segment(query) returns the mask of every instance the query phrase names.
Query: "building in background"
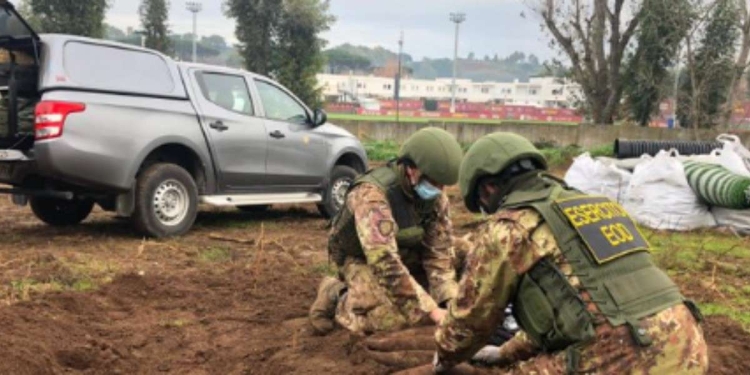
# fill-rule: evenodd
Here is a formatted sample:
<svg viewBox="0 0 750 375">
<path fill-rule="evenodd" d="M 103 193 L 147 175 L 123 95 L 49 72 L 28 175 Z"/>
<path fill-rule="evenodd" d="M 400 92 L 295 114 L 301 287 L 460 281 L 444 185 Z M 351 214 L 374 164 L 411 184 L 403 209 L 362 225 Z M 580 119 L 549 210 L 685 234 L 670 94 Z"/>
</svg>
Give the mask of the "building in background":
<svg viewBox="0 0 750 375">
<path fill-rule="evenodd" d="M 456 95 L 458 103 L 477 103 L 522 106 L 541 108 L 570 108 L 579 94 L 579 86 L 568 82 L 563 82 L 553 77 L 531 78 L 529 82 L 516 81 L 511 83 L 493 82 L 474 82 L 470 80 L 460 79 L 456 81 Z M 323 90 L 325 101 L 329 103 L 345 103 L 356 102 L 358 98 L 366 98 L 384 100 L 393 99 L 395 80 L 389 77 L 354 75 L 341 75 L 319 74 L 317 78 Z M 401 90 L 400 95 L 402 100 L 433 100 L 437 101 L 450 100 L 451 94 L 451 78 L 441 78 L 434 80 L 424 80 L 405 78 L 401 80 Z"/>
</svg>

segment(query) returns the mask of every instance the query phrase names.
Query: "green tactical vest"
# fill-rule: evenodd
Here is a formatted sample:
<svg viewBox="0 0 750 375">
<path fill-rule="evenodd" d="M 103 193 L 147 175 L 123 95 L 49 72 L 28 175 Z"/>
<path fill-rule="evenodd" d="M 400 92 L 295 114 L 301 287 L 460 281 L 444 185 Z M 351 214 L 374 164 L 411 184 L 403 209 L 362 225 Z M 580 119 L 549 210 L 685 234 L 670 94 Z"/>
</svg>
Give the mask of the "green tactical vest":
<svg viewBox="0 0 750 375">
<path fill-rule="evenodd" d="M 618 204 L 604 197 L 592 197 L 564 187 L 555 179 L 541 174 L 525 189 L 511 193 L 502 204 L 501 209 L 530 208 L 536 210 L 550 227 L 558 245 L 584 290 L 589 293 L 593 302 L 612 326 L 628 325 L 636 342 L 644 346 L 649 345 L 651 341 L 645 330 L 638 328 L 639 320 L 681 303 L 685 302 L 699 321 L 699 313 L 692 303 L 685 301 L 678 288 L 666 274 L 652 263 L 647 243 L 626 211 Z M 569 283 L 567 278 L 551 260 L 546 257 L 521 278 L 513 303 L 514 314 L 520 325 L 535 342 L 549 352 L 572 348 L 577 344 L 585 344 L 595 337 L 594 318 L 587 309 L 578 291 Z"/>
<path fill-rule="evenodd" d="M 396 239 L 399 249 L 406 249 L 415 247 L 423 241 L 426 225 L 435 220 L 435 202 L 426 202 L 408 197 L 404 191 L 400 177 L 400 172 L 395 164 L 375 169 L 360 177 L 353 183 L 349 190 L 364 183 L 370 183 L 381 189 L 386 196 L 393 216 L 398 228 Z M 346 258 L 350 256 L 364 259 L 364 254 L 357 235 L 354 214 L 346 204 L 333 219 L 328 248 L 330 257 L 339 266 L 343 265 Z"/>
</svg>

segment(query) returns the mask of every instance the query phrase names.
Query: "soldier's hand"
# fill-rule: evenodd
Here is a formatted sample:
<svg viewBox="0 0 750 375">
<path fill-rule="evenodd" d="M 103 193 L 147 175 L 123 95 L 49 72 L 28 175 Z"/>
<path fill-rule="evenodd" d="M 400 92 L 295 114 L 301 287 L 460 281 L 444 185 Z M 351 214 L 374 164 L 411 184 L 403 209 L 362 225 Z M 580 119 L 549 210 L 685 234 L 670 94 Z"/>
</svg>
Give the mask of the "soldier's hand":
<svg viewBox="0 0 750 375">
<path fill-rule="evenodd" d="M 430 312 L 429 316 L 432 321 L 437 325 L 440 325 L 447 314 L 447 311 L 444 309 L 438 308 Z"/>
<path fill-rule="evenodd" d="M 479 363 L 489 365 L 496 365 L 503 361 L 503 359 L 500 354 L 500 346 L 488 345 L 484 347 L 472 357 L 471 361 L 475 363 Z"/>
</svg>

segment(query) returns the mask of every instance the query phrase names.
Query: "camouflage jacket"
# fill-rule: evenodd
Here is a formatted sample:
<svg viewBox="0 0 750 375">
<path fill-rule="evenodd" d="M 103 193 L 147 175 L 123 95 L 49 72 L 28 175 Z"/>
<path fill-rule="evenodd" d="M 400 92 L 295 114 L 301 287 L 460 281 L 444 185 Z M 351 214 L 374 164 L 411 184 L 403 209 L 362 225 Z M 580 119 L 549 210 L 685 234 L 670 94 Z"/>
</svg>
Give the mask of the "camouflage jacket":
<svg viewBox="0 0 750 375">
<path fill-rule="evenodd" d="M 473 251 L 469 253 L 465 270 L 456 299 L 450 302 L 448 314 L 436 332 L 438 363 L 444 368 L 449 368 L 469 359 L 484 346 L 504 317 L 504 309 L 515 295 L 522 276 L 529 271 L 542 259 L 549 258 L 577 291 L 588 311 L 593 315 L 597 340 L 580 348 L 581 361 L 577 370 L 587 373 L 659 373 L 704 374 L 708 364 L 707 348 L 700 327 L 686 305 L 679 304 L 642 320 L 639 325 L 654 341 L 646 348 L 636 345 L 627 326 L 612 327 L 586 291 L 582 290 L 581 281 L 572 273 L 572 268 L 560 250 L 549 226 L 537 212 L 531 209 L 501 211 L 495 214 L 472 237 Z M 541 348 L 523 331 L 499 348 L 499 356 L 505 364 L 518 364 L 518 373 L 559 373 L 572 363 L 567 361 L 565 352 L 543 354 Z M 531 358 L 540 358 L 535 363 Z"/>
<path fill-rule="evenodd" d="M 465 271 L 456 299 L 451 301 L 447 315 L 436 334 L 439 358 L 442 364 L 450 367 L 467 360 L 488 342 L 491 335 L 504 318 L 503 311 L 514 294 L 521 276 L 528 271 L 541 259 L 549 256 L 565 275 L 569 275 L 571 270 L 557 245 L 549 226 L 544 223 L 542 217 L 534 210 L 500 211 L 480 228 L 472 240 L 475 249 L 468 255 Z M 518 346 L 520 351 L 531 352 L 537 350 L 525 335 L 516 335 L 509 347 Z M 569 280 L 574 287 L 579 287 L 580 283 L 575 276 L 570 276 Z M 588 304 L 595 309 L 593 303 Z"/>
<path fill-rule="evenodd" d="M 372 270 L 379 284 L 383 289 L 387 297 L 399 308 L 409 321 L 418 321 L 438 307 L 437 303 L 454 298 L 457 292 L 456 272 L 454 267 L 453 232 L 449 210 L 449 203 L 446 196 L 442 195 L 435 206 L 437 219 L 427 225 L 422 245 L 422 252 L 419 257 L 428 279 L 430 295 L 412 276 L 402 258 L 414 249 L 399 249 L 396 242 L 397 225 L 394 219 L 386 195 L 377 187 L 366 182 L 349 191 L 346 203 L 354 215 L 358 239 L 363 251 L 365 260 Z"/>
</svg>

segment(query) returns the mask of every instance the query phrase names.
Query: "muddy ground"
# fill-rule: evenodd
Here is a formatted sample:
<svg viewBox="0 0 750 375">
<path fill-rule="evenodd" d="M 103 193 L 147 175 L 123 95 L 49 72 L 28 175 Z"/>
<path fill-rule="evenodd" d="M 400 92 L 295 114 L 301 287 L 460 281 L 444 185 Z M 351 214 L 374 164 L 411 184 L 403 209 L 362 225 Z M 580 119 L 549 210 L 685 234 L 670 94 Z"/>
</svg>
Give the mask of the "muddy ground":
<svg viewBox="0 0 750 375">
<path fill-rule="evenodd" d="M 312 206 L 277 207 L 263 214 L 249 214 L 231 210 L 202 212 L 194 230 L 183 238 L 161 241 L 144 240 L 134 234 L 127 223 L 99 211 L 79 227 L 63 229 L 51 228 L 39 223 L 26 208 L 15 207 L 0 197 L 0 374 L 382 374 L 389 369 L 349 354 L 354 340 L 342 331 L 321 339 L 307 333 L 304 319 L 321 275 L 330 272 L 325 252 L 326 224 Z M 735 322 L 723 316 L 711 316 L 704 325 L 711 350 L 711 374 L 750 374 L 750 335 Z M 687 294 L 712 299 L 709 284 L 695 282 L 682 285 Z M 455 218 L 459 232 L 473 219 L 456 205 Z"/>
</svg>

